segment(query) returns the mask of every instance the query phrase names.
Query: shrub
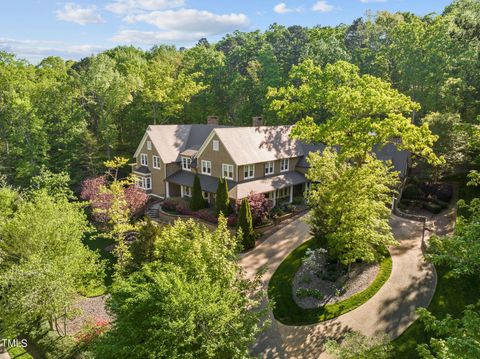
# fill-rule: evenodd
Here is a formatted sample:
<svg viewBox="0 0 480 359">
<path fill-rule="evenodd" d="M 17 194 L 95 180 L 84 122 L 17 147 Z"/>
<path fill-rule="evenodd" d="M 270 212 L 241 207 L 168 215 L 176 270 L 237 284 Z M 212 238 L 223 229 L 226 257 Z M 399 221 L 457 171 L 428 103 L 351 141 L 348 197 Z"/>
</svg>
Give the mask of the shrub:
<svg viewBox="0 0 480 359">
<path fill-rule="evenodd" d="M 218 218 L 215 214 L 211 209 L 202 209 L 195 213 L 197 217 L 202 219 L 211 223 L 217 224 L 218 222 Z"/>
<path fill-rule="evenodd" d="M 425 201 L 424 203 L 423 201 L 422 208 L 423 208 L 434 214 L 437 214 L 441 212 L 442 208 L 441 206 L 433 202 Z"/>
<path fill-rule="evenodd" d="M 227 221 L 227 225 L 230 227 L 235 227 L 237 224 L 237 216 L 234 214 L 230 214 L 232 215 L 228 216 Z"/>
<path fill-rule="evenodd" d="M 91 343 L 93 340 L 102 334 L 108 329 L 109 323 L 106 319 L 98 319 L 96 320 L 88 321 L 82 328 L 80 332 L 76 334 L 75 338 L 80 342 L 87 344 Z"/>
<path fill-rule="evenodd" d="M 402 198 L 411 199 L 421 199 L 425 198 L 425 193 L 417 186 L 413 184 L 408 184 L 403 190 L 402 194 Z"/>
<path fill-rule="evenodd" d="M 244 197 L 239 213 L 238 222 L 237 227 L 242 230 L 242 245 L 245 250 L 251 249 L 255 247 L 255 243 L 256 235 L 253 229 L 252 216 L 248 199 Z"/>
<path fill-rule="evenodd" d="M 314 288 L 298 288 L 296 291 L 296 295 L 299 299 L 300 298 L 312 297 L 316 299 L 321 300 L 324 298 L 324 295 L 318 290 Z"/>
<path fill-rule="evenodd" d="M 184 203 L 188 202 L 183 198 L 177 197 L 173 197 L 163 201 L 162 208 L 166 211 L 177 211 L 177 207 L 180 203 Z"/>
<path fill-rule="evenodd" d="M 193 215 L 195 212 L 191 210 L 188 202 L 184 201 L 185 202 L 179 202 L 176 207 L 175 211 L 182 215 Z"/>
<path fill-rule="evenodd" d="M 261 225 L 263 223 L 267 222 L 271 211 L 273 206 L 272 201 L 267 198 L 264 193 L 255 193 L 251 192 L 246 199 L 248 199 L 251 211 L 253 224 L 255 226 Z M 237 201 L 237 211 L 240 208 L 242 201 Z"/>
<path fill-rule="evenodd" d="M 303 204 L 305 200 L 304 201 L 304 197 L 300 196 L 295 196 L 297 197 L 293 197 L 292 204 L 299 205 Z"/>
<path fill-rule="evenodd" d="M 192 194 L 192 198 L 190 202 L 190 209 L 193 211 L 197 211 L 206 207 L 206 202 L 204 198 L 203 197 L 199 176 L 195 174 L 193 185 Z"/>
</svg>

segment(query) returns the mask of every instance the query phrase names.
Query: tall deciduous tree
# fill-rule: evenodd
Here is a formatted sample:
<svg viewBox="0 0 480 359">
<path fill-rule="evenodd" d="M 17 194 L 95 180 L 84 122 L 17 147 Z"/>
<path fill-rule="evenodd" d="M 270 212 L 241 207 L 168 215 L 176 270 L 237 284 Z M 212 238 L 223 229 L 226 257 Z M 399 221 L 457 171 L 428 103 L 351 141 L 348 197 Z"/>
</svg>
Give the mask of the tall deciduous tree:
<svg viewBox="0 0 480 359">
<path fill-rule="evenodd" d="M 395 243 L 388 221 L 390 216 L 390 210 L 389 205 L 392 201 L 393 189 L 398 182 L 397 174 L 381 161 L 369 157 L 362 166 L 354 166 L 347 162 L 342 161 L 334 150 L 327 148 L 321 153 L 313 153 L 309 155 L 310 168 L 307 173 L 307 177 L 312 183 L 308 198 L 308 202 L 313 211 L 310 221 L 313 234 L 324 246 L 328 250 L 328 254 L 345 265 L 349 265 L 358 260 L 370 262 L 379 261 L 387 252 L 387 246 Z"/>
<path fill-rule="evenodd" d="M 44 189 L 33 193 L 31 200 L 22 202 L 16 211 L 0 228 L 0 287 L 2 294 L 0 298 L 0 307 L 3 324 L 15 334 L 23 330 L 27 331 L 42 321 L 48 321 L 52 330 L 56 329 L 61 335 L 65 335 L 65 324 L 72 311 L 72 306 L 79 292 L 93 285 L 98 285 L 103 275 L 103 266 L 100 262 L 98 254 L 88 249 L 82 242 L 85 231 L 89 230 L 88 222 L 80 204 L 68 201 L 65 197 L 50 197 Z"/>
</svg>

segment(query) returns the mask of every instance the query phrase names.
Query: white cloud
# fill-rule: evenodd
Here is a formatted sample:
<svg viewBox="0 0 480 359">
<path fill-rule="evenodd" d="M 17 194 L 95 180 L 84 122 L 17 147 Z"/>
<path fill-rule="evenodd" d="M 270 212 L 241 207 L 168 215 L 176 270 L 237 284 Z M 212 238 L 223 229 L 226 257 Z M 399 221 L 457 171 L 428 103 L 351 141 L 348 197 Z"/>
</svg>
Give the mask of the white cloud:
<svg viewBox="0 0 480 359">
<path fill-rule="evenodd" d="M 124 18 L 124 21 L 131 24 L 139 22 L 144 22 L 155 26 L 160 29 L 172 32 L 184 33 L 189 38 L 190 34 L 199 33 L 205 35 L 216 35 L 221 34 L 239 29 L 245 28 L 250 24 L 247 16 L 241 13 L 237 14 L 233 13 L 229 14 L 215 14 L 210 12 L 193 9 L 178 9 L 180 10 L 157 11 L 134 15 L 130 15 Z"/>
<path fill-rule="evenodd" d="M 113 2 L 107 4 L 105 7 L 108 11 L 118 14 L 122 14 L 142 11 L 146 11 L 163 10 L 175 8 L 185 5 L 185 0 L 113 0 Z"/>
<path fill-rule="evenodd" d="M 386 0 L 360 0 L 360 2 L 365 3 L 380 3 L 388 1 Z"/>
<path fill-rule="evenodd" d="M 283 2 L 274 6 L 273 10 L 277 13 L 282 14 L 293 12 L 301 12 L 302 10 L 302 8 L 301 7 L 293 8 L 288 8 L 286 4 Z"/>
<path fill-rule="evenodd" d="M 194 42 L 202 38 L 207 36 L 207 34 L 200 32 L 195 32 L 187 33 L 179 31 L 165 31 L 161 32 L 149 31 L 127 30 L 122 30 L 113 37 L 112 40 L 118 43 L 127 44 L 134 44 L 151 45 L 159 43 L 177 43 Z"/>
<path fill-rule="evenodd" d="M 84 25 L 93 23 L 96 24 L 105 22 L 101 16 L 97 11 L 96 5 L 91 5 L 83 7 L 79 5 L 72 3 L 66 3 L 64 8 L 56 11 L 55 13 L 58 20 L 77 23 L 77 24 Z"/>
<path fill-rule="evenodd" d="M 327 3 L 328 2 L 324 0 L 320 0 L 315 3 L 312 8 L 313 11 L 323 12 L 327 12 L 332 11 L 334 7 L 331 5 Z"/>
<path fill-rule="evenodd" d="M 68 45 L 62 42 L 56 41 L 28 40 L 20 40 L 9 38 L 0 38 L 0 50 L 14 53 L 21 58 L 25 58 L 35 63 L 47 56 L 59 56 L 64 58 L 79 59 L 104 50 L 104 48 L 99 46 L 86 44 L 80 45 Z"/>
</svg>

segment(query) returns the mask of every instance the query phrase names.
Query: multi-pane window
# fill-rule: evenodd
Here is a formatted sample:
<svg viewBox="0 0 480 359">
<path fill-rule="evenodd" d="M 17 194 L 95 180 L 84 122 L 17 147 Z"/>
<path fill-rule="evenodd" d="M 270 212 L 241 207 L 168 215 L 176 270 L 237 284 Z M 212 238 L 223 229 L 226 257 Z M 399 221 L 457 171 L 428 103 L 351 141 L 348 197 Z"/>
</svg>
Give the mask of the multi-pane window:
<svg viewBox="0 0 480 359">
<path fill-rule="evenodd" d="M 254 178 L 254 170 L 255 166 L 253 164 L 249 164 L 244 166 L 244 179 L 249 179 Z"/>
<path fill-rule="evenodd" d="M 138 187 L 139 187 L 146 190 L 150 190 L 152 187 L 151 177 L 137 177 L 137 183 Z"/>
<path fill-rule="evenodd" d="M 190 171 L 191 169 L 191 158 L 186 157 L 182 157 L 182 169 Z"/>
<path fill-rule="evenodd" d="M 152 157 L 153 167 L 153 168 L 158 169 L 162 168 L 161 167 L 160 161 L 160 157 L 158 156 L 153 155 Z"/>
<path fill-rule="evenodd" d="M 152 145 L 151 141 L 147 141 L 147 150 L 151 150 L 152 149 Z"/>
<path fill-rule="evenodd" d="M 212 175 L 211 174 L 211 161 L 203 160 L 201 162 L 202 174 Z"/>
<path fill-rule="evenodd" d="M 289 159 L 281 159 L 280 162 L 280 172 L 284 172 L 289 170 Z"/>
<path fill-rule="evenodd" d="M 142 153 L 140 156 L 141 161 L 141 165 L 146 166 L 148 166 L 148 159 L 147 154 Z"/>
<path fill-rule="evenodd" d="M 225 178 L 229 179 L 233 179 L 233 165 L 229 164 L 222 164 L 222 176 Z"/>
<path fill-rule="evenodd" d="M 191 197 L 192 195 L 192 188 L 187 186 L 182 186 L 183 190 L 183 196 L 186 197 Z"/>
<path fill-rule="evenodd" d="M 213 147 L 213 151 L 219 151 L 219 141 L 217 140 L 213 140 L 212 143 Z"/>
<path fill-rule="evenodd" d="M 274 172 L 274 162 L 272 161 L 268 162 L 266 162 L 265 165 L 265 175 L 273 174 Z"/>
</svg>

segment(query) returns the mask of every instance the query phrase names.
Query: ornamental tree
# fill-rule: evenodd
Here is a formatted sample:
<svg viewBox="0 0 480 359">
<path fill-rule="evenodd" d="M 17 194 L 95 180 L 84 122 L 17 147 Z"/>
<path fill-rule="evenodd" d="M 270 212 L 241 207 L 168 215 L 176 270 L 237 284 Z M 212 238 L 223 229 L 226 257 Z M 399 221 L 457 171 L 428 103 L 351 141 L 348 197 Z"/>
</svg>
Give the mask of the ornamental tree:
<svg viewBox="0 0 480 359">
<path fill-rule="evenodd" d="M 216 193 L 215 202 L 216 212 L 218 216 L 221 213 L 226 216 L 232 213 L 228 191 L 228 184 L 226 178 L 219 178 Z"/>
<path fill-rule="evenodd" d="M 247 358 L 250 346 L 254 343 L 256 336 L 263 328 L 259 323 L 266 313 L 260 306 L 265 294 L 258 277 L 254 280 L 247 280 L 237 258 L 237 241 L 228 230 L 225 218 L 220 216 L 218 229 L 213 232 L 192 220 L 175 222 L 173 226 L 163 226 L 161 236 L 156 237 L 156 256 L 153 262 L 144 265 L 140 270 L 125 278 L 118 278 L 113 284 L 108 306 L 115 318 L 112 328 L 96 343 L 95 350 L 98 357 L 113 358 L 127 357 L 133 353 L 140 358 Z"/>
<path fill-rule="evenodd" d="M 241 231 L 241 242 L 244 250 L 248 250 L 255 247 L 256 234 L 253 228 L 252 215 L 248 198 L 243 198 L 241 204 L 240 211 L 239 211 L 237 228 Z"/>
<path fill-rule="evenodd" d="M 190 209 L 193 211 L 197 211 L 206 207 L 206 202 L 204 198 L 203 197 L 199 176 L 195 174 L 193 185 L 192 193 L 192 197 L 190 203 Z"/>
<path fill-rule="evenodd" d="M 349 265 L 358 260 L 369 262 L 379 261 L 387 252 L 387 246 L 395 243 L 389 224 L 390 212 L 390 205 L 394 191 L 393 189 L 398 182 L 397 174 L 391 171 L 390 167 L 383 162 L 372 158 L 367 158 L 365 163 L 359 167 L 343 161 L 334 149 L 327 148 L 321 153 L 311 153 L 308 159 L 311 165 L 307 173 L 307 177 L 312 183 L 308 198 L 308 202 L 312 209 L 312 214 L 310 218 L 311 231 L 316 238 L 323 243 L 329 255 L 345 265 Z"/>
<path fill-rule="evenodd" d="M 247 198 L 250 206 L 252 217 L 253 225 L 255 226 L 259 225 L 265 221 L 268 217 L 272 209 L 273 205 L 272 201 L 267 198 L 264 193 L 257 193 L 251 192 Z M 237 208 L 240 209 L 242 201 L 237 201 Z"/>
</svg>

